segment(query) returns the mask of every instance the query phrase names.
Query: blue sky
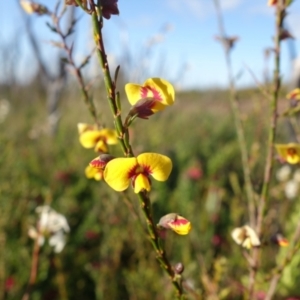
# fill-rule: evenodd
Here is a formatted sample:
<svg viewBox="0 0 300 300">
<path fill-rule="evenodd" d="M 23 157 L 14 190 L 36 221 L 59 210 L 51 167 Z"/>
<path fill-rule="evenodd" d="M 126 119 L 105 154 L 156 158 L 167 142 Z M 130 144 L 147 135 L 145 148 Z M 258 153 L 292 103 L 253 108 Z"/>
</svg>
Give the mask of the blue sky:
<svg viewBox="0 0 300 300">
<path fill-rule="evenodd" d="M 104 24 L 104 32 L 106 39 L 106 46 L 112 66 L 120 64 L 129 76 L 128 80 L 133 80 L 143 82 L 146 76 L 161 76 L 173 82 L 182 89 L 200 89 L 214 87 L 225 87 L 227 83 L 226 71 L 223 52 L 221 46 L 215 41 L 214 36 L 219 34 L 216 17 L 212 0 L 119 0 L 120 16 L 114 16 Z M 274 30 L 274 8 L 267 7 L 266 0 L 220 0 L 227 34 L 241 37 L 233 52 L 233 65 L 235 73 L 243 71 L 242 75 L 238 82 L 238 86 L 247 86 L 255 84 L 253 79 L 244 66 L 248 66 L 256 75 L 258 79 L 262 80 L 264 65 L 264 59 L 263 52 L 266 47 L 272 46 L 272 38 Z M 0 39 L 0 64 L 3 65 L 3 50 L 10 42 L 13 46 L 14 39 L 19 39 L 18 77 L 25 83 L 36 70 L 36 64 L 29 45 L 24 25 L 24 21 L 17 1 L 10 1 L 0 1 L 0 24 L 1 28 Z M 76 37 L 76 59 L 80 60 L 92 47 L 90 24 L 89 18 L 78 9 L 78 16 L 81 16 Z M 57 39 L 45 25 L 47 17 L 32 17 L 32 23 L 41 43 L 44 58 L 53 68 L 54 50 L 46 41 Z M 287 23 L 295 37 L 294 44 L 297 50 L 300 51 L 300 1 L 296 0 L 290 8 Z M 282 68 L 285 81 L 289 79 L 290 65 L 287 43 L 283 42 Z M 94 64 L 89 67 L 89 74 L 99 74 L 98 65 Z M 39 1 L 51 8 L 55 5 L 56 1 L 50 0 Z M 124 62 L 124 54 L 129 55 L 132 60 L 131 64 Z M 272 69 L 272 60 L 270 60 L 270 72 Z M 6 75 L 1 72 L 0 79 Z"/>
</svg>

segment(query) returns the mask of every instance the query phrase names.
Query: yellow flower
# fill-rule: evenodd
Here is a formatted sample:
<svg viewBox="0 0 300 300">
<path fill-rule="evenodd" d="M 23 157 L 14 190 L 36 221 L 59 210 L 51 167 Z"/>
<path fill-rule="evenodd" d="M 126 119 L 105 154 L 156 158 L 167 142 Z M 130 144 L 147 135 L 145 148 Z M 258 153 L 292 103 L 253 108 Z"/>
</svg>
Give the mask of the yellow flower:
<svg viewBox="0 0 300 300">
<path fill-rule="evenodd" d="M 190 221 L 189 221 L 183 217 L 175 213 L 169 213 L 161 218 L 158 224 L 159 227 L 163 227 L 164 228 L 173 230 L 176 233 L 180 235 L 187 235 L 190 231 L 192 227 Z"/>
<path fill-rule="evenodd" d="M 287 97 L 285 98 L 289 99 L 300 100 L 300 88 L 297 88 L 293 90 L 285 96 Z"/>
<path fill-rule="evenodd" d="M 268 0 L 268 6 L 273 6 L 277 5 L 277 0 Z"/>
<path fill-rule="evenodd" d="M 85 169 L 85 174 L 88 179 L 92 179 L 93 178 L 98 181 L 102 180 L 103 178 L 103 170 L 100 168 L 96 168 L 90 165 L 88 165 Z"/>
<path fill-rule="evenodd" d="M 146 99 L 150 100 L 152 99 L 156 100 L 152 103 L 151 109 L 154 113 L 158 111 L 162 110 L 167 106 L 172 105 L 174 102 L 175 94 L 173 86 L 167 81 L 163 79 L 159 78 L 150 78 L 145 81 L 143 85 L 133 84 L 134 83 L 129 83 L 125 85 L 125 91 L 127 95 L 129 101 L 131 105 L 134 105 L 142 99 Z"/>
<path fill-rule="evenodd" d="M 231 235 L 234 241 L 239 245 L 240 245 L 245 248 L 249 249 L 253 247 L 257 247 L 261 244 L 259 239 L 256 233 L 250 226 L 246 225 L 242 226 L 244 227 L 235 228 L 232 232 Z"/>
<path fill-rule="evenodd" d="M 76 126 L 78 126 L 79 138 L 79 140 L 81 144 L 84 148 L 94 148 L 96 152 L 101 152 L 105 153 L 109 151 L 107 145 L 113 145 L 118 143 L 117 134 L 115 130 L 111 129 L 103 129 L 99 130 L 94 126 L 83 123 L 80 123 Z"/>
<path fill-rule="evenodd" d="M 300 161 L 300 144 L 292 143 L 288 143 L 290 144 L 276 144 L 275 146 L 278 153 L 280 157 L 286 161 L 291 164 L 298 164 Z"/>
<path fill-rule="evenodd" d="M 101 154 L 100 156 L 92 160 L 89 164 L 85 169 L 85 174 L 87 178 L 91 179 L 93 178 L 98 181 L 102 180 L 103 178 L 104 169 L 105 169 L 107 163 L 114 158 L 112 155 L 106 154 Z"/>
<path fill-rule="evenodd" d="M 104 178 L 108 185 L 112 188 L 117 191 L 123 191 L 129 187 L 131 180 L 135 193 L 138 193 L 143 190 L 150 191 L 151 189 L 150 175 L 155 179 L 159 181 L 166 181 L 171 173 L 172 168 L 172 164 L 171 160 L 167 157 L 163 155 L 154 153 L 143 153 L 136 157 L 126 158 L 117 158 L 112 160 L 107 163 L 104 173 Z"/>
</svg>

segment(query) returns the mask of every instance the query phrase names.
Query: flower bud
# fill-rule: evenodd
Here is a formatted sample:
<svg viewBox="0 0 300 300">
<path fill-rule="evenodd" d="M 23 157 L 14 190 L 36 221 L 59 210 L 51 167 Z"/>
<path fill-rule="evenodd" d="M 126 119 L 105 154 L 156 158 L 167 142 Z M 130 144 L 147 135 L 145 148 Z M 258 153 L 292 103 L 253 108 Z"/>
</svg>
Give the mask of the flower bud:
<svg viewBox="0 0 300 300">
<path fill-rule="evenodd" d="M 278 233 L 276 234 L 271 237 L 271 241 L 275 244 L 276 244 L 281 247 L 287 247 L 289 244 L 288 240 L 282 235 L 282 234 Z"/>
<path fill-rule="evenodd" d="M 285 98 L 289 99 L 300 100 L 300 88 L 297 88 L 293 90 L 285 96 L 287 97 Z"/>
<path fill-rule="evenodd" d="M 184 270 L 184 266 L 183 263 L 179 262 L 180 263 L 176 263 L 174 267 L 174 272 L 177 274 L 182 274 Z"/>
<path fill-rule="evenodd" d="M 93 178 L 98 181 L 102 180 L 104 175 L 103 174 L 105 168 L 107 163 L 111 160 L 115 158 L 114 156 L 107 154 L 101 154 L 100 156 L 92 160 L 86 168 L 85 170 L 85 174 L 87 178 L 91 179 Z"/>
<path fill-rule="evenodd" d="M 192 227 L 191 228 L 191 224 L 188 220 L 181 216 L 175 213 L 171 213 L 162 217 L 159 222 L 158 225 L 160 227 L 173 230 L 176 233 L 180 235 L 187 235 L 190 231 Z"/>
<path fill-rule="evenodd" d="M 115 158 L 115 157 L 109 154 L 101 154 L 100 156 L 94 159 L 90 162 L 90 166 L 91 166 L 95 168 L 104 170 L 105 167 L 107 163 L 111 160 Z"/>
<path fill-rule="evenodd" d="M 152 109 L 157 101 L 153 98 L 146 98 L 139 100 L 131 109 L 129 113 L 129 115 L 132 117 L 136 117 L 134 116 L 144 119 L 149 119 L 147 118 L 155 113 L 152 110 Z"/>
<path fill-rule="evenodd" d="M 101 2 L 102 10 L 102 14 L 104 18 L 109 19 L 110 19 L 111 15 L 119 15 L 119 11 L 117 2 L 119 1 L 117 0 L 102 0 Z"/>
<path fill-rule="evenodd" d="M 34 2 L 23 0 L 19 2 L 21 3 L 20 4 L 23 9 L 27 14 L 31 14 L 35 13 L 39 15 L 43 15 L 48 13 L 48 8 L 43 5 Z"/>
</svg>

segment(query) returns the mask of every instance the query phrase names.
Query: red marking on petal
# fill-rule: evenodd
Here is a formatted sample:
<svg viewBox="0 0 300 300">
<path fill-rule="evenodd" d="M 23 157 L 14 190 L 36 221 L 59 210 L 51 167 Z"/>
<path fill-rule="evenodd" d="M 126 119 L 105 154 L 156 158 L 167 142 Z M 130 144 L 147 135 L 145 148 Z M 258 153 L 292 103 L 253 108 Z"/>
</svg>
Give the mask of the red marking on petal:
<svg viewBox="0 0 300 300">
<path fill-rule="evenodd" d="M 172 225 L 177 226 L 185 225 L 189 223 L 189 222 L 188 220 L 183 218 L 184 219 L 181 219 L 177 218 L 177 219 L 172 222 L 171 221 Z"/>
<path fill-rule="evenodd" d="M 137 174 L 138 176 L 137 169 L 139 166 L 140 165 L 136 165 L 134 166 L 129 170 L 127 174 L 128 178 L 136 177 Z"/>
<path fill-rule="evenodd" d="M 90 166 L 94 167 L 92 168 L 102 169 L 106 166 L 107 162 L 102 161 L 98 159 L 96 159 L 90 162 Z"/>
<path fill-rule="evenodd" d="M 141 87 L 141 98 L 153 98 L 157 101 L 162 101 L 162 97 L 159 92 L 159 90 L 158 92 L 155 88 L 148 86 L 143 86 L 145 87 Z"/>
<path fill-rule="evenodd" d="M 153 173 L 150 166 L 146 165 L 142 165 L 141 168 L 142 166 L 143 172 L 142 173 L 147 176 L 152 174 Z"/>
<path fill-rule="evenodd" d="M 288 156 L 292 156 L 291 157 L 295 156 L 297 152 L 296 151 L 294 148 L 288 148 L 287 151 Z"/>
</svg>

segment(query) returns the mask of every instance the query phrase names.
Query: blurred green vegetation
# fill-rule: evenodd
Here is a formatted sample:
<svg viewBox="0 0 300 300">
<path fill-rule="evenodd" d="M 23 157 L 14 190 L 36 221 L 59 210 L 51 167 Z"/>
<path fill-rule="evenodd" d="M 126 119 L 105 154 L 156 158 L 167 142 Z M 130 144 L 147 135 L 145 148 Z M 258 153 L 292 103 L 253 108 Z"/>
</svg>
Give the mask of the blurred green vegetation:
<svg viewBox="0 0 300 300">
<path fill-rule="evenodd" d="M 157 263 L 153 251 L 140 223 L 138 201 L 130 189 L 125 194 L 113 192 L 105 183 L 86 179 L 84 175 L 84 168 L 97 154 L 81 147 L 78 141 L 77 122 L 91 123 L 92 120 L 75 84 L 69 84 L 65 91 L 60 107 L 61 118 L 57 134 L 53 136 L 46 134 L 46 102 L 44 93 L 33 84 L 26 87 L 2 87 L 0 97 L 10 100 L 11 110 L 7 117 L 0 125 L 1 164 L 0 191 L 0 299 L 21 299 L 27 285 L 30 271 L 33 242 L 28 236 L 28 228 L 38 220 L 34 209 L 39 205 L 48 204 L 60 213 L 65 215 L 71 228 L 64 251 L 55 255 L 47 242 L 41 249 L 37 283 L 33 290 L 32 299 L 155 299 L 159 300 L 174 299 L 172 285 Z M 189 236 L 178 236 L 169 231 L 163 242 L 172 263 L 182 262 L 185 267 L 184 276 L 188 299 L 197 299 L 195 292 L 204 299 L 243 299 L 243 287 L 247 285 L 248 268 L 240 247 L 231 240 L 230 233 L 233 228 L 248 223 L 247 206 L 244 190 L 240 154 L 226 90 L 209 90 L 199 92 L 177 93 L 174 105 L 146 120 L 136 120 L 130 130 L 132 144 L 135 154 L 148 151 L 166 154 L 172 159 L 174 166 L 171 176 L 166 183 L 153 183 L 151 195 L 155 220 L 170 212 L 180 213 L 192 222 L 193 228 Z M 261 188 L 269 117 L 267 100 L 255 89 L 239 91 L 241 114 L 250 151 L 250 163 L 255 190 L 258 194 Z M 288 217 L 298 204 L 285 198 L 282 186 L 274 178 L 267 212 L 264 238 L 263 264 L 259 270 L 259 277 L 262 293 L 269 284 L 264 280 L 285 249 L 269 243 L 270 237 L 279 230 L 289 239 L 293 233 L 296 219 Z M 299 265 L 295 264 L 287 283 L 278 290 L 278 299 L 289 295 L 300 296 L 298 279 L 300 275 Z M 108 126 L 112 126 L 112 120 L 101 85 L 92 92 L 101 119 Z M 279 140 L 286 142 L 288 138 L 285 121 L 279 119 Z M 122 94 L 123 116 L 128 109 L 127 101 Z M 116 155 L 122 155 L 119 147 L 113 147 L 110 151 Z M 275 169 L 281 166 L 276 162 Z M 118 86 L 122 93 L 124 87 Z"/>
</svg>

